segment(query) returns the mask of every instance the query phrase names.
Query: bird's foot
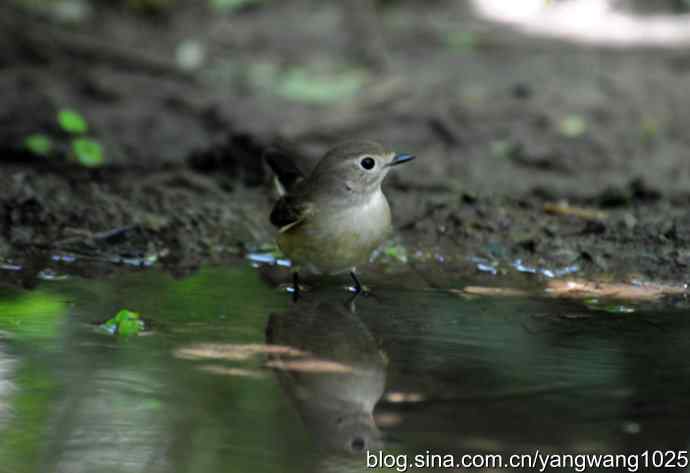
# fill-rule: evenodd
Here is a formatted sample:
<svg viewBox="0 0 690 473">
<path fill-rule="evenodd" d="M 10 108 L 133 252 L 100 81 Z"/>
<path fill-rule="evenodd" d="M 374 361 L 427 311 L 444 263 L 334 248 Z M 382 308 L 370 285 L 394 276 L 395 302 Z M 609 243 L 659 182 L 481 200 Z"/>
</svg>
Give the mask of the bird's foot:
<svg viewBox="0 0 690 473">
<path fill-rule="evenodd" d="M 303 293 L 308 291 L 311 289 L 307 286 L 299 283 L 299 278 L 297 273 L 293 273 L 293 279 L 292 283 L 284 283 L 279 286 L 280 289 L 292 294 L 292 298 L 295 303 L 301 298 Z"/>
<path fill-rule="evenodd" d="M 354 284 L 353 286 L 349 286 L 346 288 L 357 296 L 360 295 L 365 296 L 365 297 L 371 295 L 371 293 L 368 287 L 361 284 L 355 272 L 351 270 L 350 275 Z"/>
<path fill-rule="evenodd" d="M 372 293 L 368 287 L 363 285 L 358 287 L 355 285 L 351 285 L 353 286 L 346 286 L 347 290 L 355 295 L 359 296 L 359 295 L 367 297 L 367 296 L 372 295 Z"/>
</svg>

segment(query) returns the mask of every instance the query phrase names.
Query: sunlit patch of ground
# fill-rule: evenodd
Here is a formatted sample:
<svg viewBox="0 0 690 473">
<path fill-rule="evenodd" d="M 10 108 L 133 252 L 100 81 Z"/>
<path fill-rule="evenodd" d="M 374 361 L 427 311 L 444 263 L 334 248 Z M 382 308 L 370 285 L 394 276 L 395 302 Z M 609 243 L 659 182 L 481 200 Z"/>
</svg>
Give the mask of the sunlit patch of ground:
<svg viewBox="0 0 690 473">
<path fill-rule="evenodd" d="M 560 1 L 540 0 L 524 0 L 513 2 L 507 2 L 503 0 L 473 0 L 472 2 L 479 15 L 490 20 L 513 26 L 527 33 L 549 36 L 576 42 L 609 46 L 678 46 L 690 44 L 690 15 L 651 15 L 641 16 L 621 11 L 612 0 L 564 0 Z"/>
</svg>

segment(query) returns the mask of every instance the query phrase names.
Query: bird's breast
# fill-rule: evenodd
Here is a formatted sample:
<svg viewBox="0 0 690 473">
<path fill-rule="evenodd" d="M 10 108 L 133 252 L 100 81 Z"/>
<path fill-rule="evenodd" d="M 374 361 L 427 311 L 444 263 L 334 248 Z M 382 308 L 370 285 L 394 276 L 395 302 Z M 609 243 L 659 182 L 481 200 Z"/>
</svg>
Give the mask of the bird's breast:
<svg viewBox="0 0 690 473">
<path fill-rule="evenodd" d="M 383 193 L 379 191 L 369 199 L 357 205 L 346 206 L 338 205 L 317 207 L 317 211 L 303 223 L 279 235 L 278 244 L 282 251 L 297 264 L 308 266 L 317 272 L 334 273 L 346 271 L 355 266 L 367 262 L 371 254 L 391 232 L 391 217 L 389 205 Z"/>
<path fill-rule="evenodd" d="M 332 218 L 327 218 L 332 222 L 323 228 L 317 230 L 329 232 L 339 235 L 349 236 L 354 240 L 363 243 L 375 242 L 378 244 L 387 235 L 390 230 L 391 224 L 391 218 L 389 205 L 383 193 L 378 193 L 367 201 L 362 204 L 348 207 L 341 209 L 336 209 L 332 211 Z"/>
</svg>

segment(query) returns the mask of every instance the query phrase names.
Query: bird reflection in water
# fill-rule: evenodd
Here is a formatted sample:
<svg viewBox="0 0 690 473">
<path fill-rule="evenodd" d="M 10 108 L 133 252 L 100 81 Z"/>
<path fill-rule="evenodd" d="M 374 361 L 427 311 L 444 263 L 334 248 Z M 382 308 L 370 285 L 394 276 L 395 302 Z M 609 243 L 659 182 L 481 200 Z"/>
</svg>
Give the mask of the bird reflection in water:
<svg viewBox="0 0 690 473">
<path fill-rule="evenodd" d="M 355 313 L 353 304 L 334 303 L 316 299 L 319 294 L 313 294 L 310 298 L 292 306 L 287 312 L 271 314 L 266 331 L 267 343 L 271 345 L 287 346 L 296 349 L 291 353 L 277 353 L 270 356 L 268 365 L 274 369 L 282 389 L 291 400 L 302 418 L 308 431 L 313 435 L 320 447 L 352 454 L 360 454 L 368 450 L 377 450 L 383 447 L 382 437 L 372 415 L 375 406 L 384 393 L 387 361 L 367 327 Z"/>
</svg>

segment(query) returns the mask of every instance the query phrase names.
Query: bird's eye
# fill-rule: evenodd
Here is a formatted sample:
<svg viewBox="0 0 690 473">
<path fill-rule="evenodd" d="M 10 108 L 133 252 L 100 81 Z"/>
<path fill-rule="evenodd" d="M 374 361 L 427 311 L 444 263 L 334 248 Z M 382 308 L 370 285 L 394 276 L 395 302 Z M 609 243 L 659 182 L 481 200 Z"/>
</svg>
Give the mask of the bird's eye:
<svg viewBox="0 0 690 473">
<path fill-rule="evenodd" d="M 360 162 L 361 167 L 365 169 L 366 170 L 370 170 L 374 168 L 375 166 L 375 161 L 373 158 L 369 157 L 364 157 Z"/>
</svg>

